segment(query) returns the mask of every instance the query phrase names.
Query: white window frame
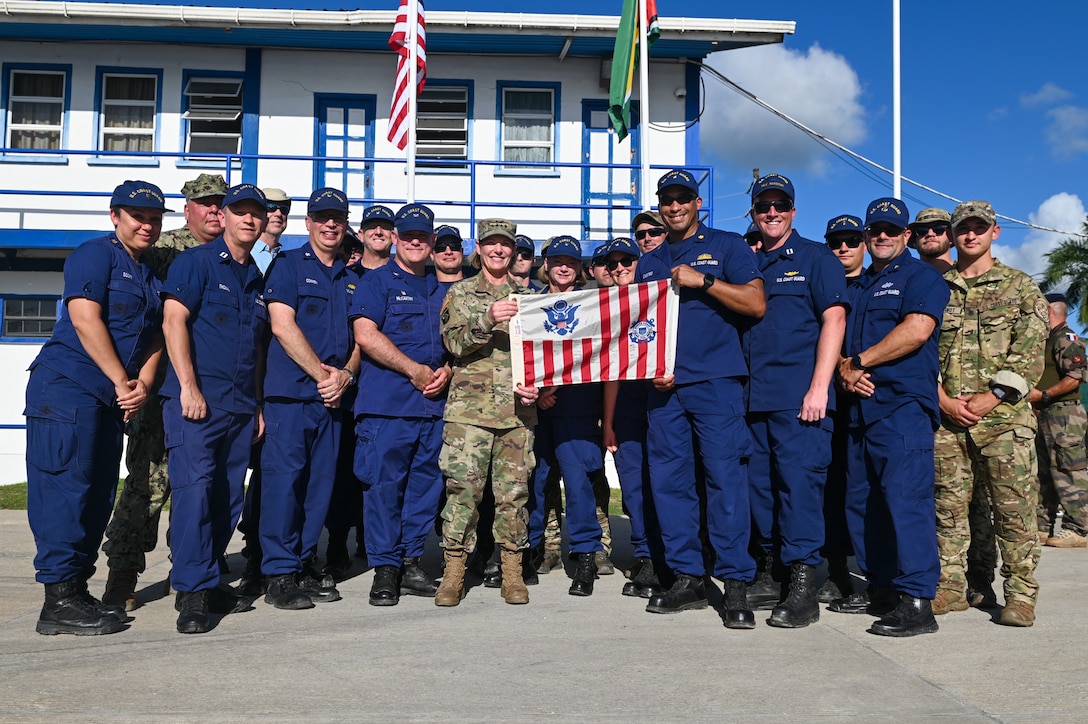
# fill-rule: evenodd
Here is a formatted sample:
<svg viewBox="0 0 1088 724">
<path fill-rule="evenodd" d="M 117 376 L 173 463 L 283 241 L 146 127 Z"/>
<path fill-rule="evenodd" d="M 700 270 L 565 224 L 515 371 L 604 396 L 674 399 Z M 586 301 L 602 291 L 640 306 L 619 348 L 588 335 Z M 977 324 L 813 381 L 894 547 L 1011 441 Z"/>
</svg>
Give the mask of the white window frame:
<svg viewBox="0 0 1088 724">
<path fill-rule="evenodd" d="M 540 163 L 555 162 L 555 142 L 556 138 L 555 117 L 556 90 L 552 88 L 545 88 L 506 86 L 502 88 L 502 130 L 501 153 L 503 162 L 507 161 L 507 150 L 515 148 L 548 148 L 549 159 Z M 509 140 L 507 130 L 507 119 L 516 119 L 545 120 L 549 129 L 549 139 L 545 141 Z M 509 93 L 532 93 L 547 94 L 551 102 L 549 111 L 540 113 L 513 111 L 506 109 Z M 529 167 L 520 165 L 517 161 L 510 161 L 509 165 L 502 166 L 503 170 L 542 171 L 542 167 Z"/>
<path fill-rule="evenodd" d="M 420 106 L 424 103 L 446 105 L 450 107 L 439 111 L 418 111 L 417 116 L 417 153 L 420 158 L 425 159 L 446 162 L 440 167 L 424 165 L 418 169 L 422 172 L 441 169 L 462 169 L 466 167 L 469 151 L 470 88 L 466 85 L 454 84 L 438 84 L 428 85 L 419 98 Z M 460 99 L 439 100 L 426 97 L 431 94 L 459 92 L 463 93 Z M 461 128 L 444 127 L 440 124 L 430 125 L 441 121 L 461 121 Z M 449 138 L 427 139 L 420 139 L 421 131 L 450 137 Z M 463 106 L 463 111 L 454 110 L 458 105 Z M 438 149 L 438 153 L 427 153 L 431 149 Z"/>
<path fill-rule="evenodd" d="M 232 138 L 236 141 L 233 153 L 240 153 L 242 131 L 241 122 L 244 87 L 243 79 L 238 77 L 211 77 L 195 75 L 188 78 L 183 94 L 186 99 L 186 109 L 182 117 L 187 122 L 185 138 L 185 153 L 219 153 L 220 151 L 193 150 L 192 145 L 194 139 L 209 138 Z M 227 123 L 238 122 L 238 132 L 194 130 L 194 125 L 202 122 Z M 214 102 L 201 102 L 207 98 L 238 98 L 237 104 Z M 202 89 L 193 85 L 207 83 L 210 87 Z"/>
<path fill-rule="evenodd" d="M 9 96 L 7 100 L 7 136 L 5 140 L 5 147 L 13 148 L 13 133 L 25 131 L 34 132 L 54 132 L 58 135 L 55 147 L 36 149 L 30 149 L 44 152 L 61 150 L 64 137 L 65 103 L 68 77 L 68 73 L 64 71 L 25 69 L 14 68 L 10 70 L 9 81 Z M 22 96 L 15 93 L 15 78 L 16 74 L 61 76 L 63 82 L 59 97 L 49 96 Z M 57 105 L 59 112 L 59 123 L 55 124 L 21 123 L 15 123 L 12 106 L 17 102 L 48 103 Z"/>
<path fill-rule="evenodd" d="M 155 141 L 157 129 L 157 113 L 158 107 L 159 79 L 157 75 L 144 73 L 103 72 L 101 78 L 99 150 L 107 150 L 107 136 L 139 136 L 148 138 L 148 148 L 141 148 L 137 152 L 150 152 L 155 150 Z M 151 79 L 154 83 L 154 91 L 150 100 L 138 99 L 111 99 L 107 97 L 108 80 L 112 78 L 128 78 Z M 108 125 L 110 107 L 139 107 L 152 109 L 152 126 L 148 128 L 133 128 Z"/>
<path fill-rule="evenodd" d="M 3 308 L 3 319 L 0 328 L 0 339 L 9 340 L 45 340 L 51 337 L 59 314 L 61 297 L 53 295 L 5 295 L 1 297 Z M 28 301 L 41 302 L 53 302 L 54 308 L 52 317 L 42 315 L 28 316 L 17 316 L 11 313 L 11 304 L 15 302 L 23 303 Z M 29 334 L 25 333 L 13 334 L 8 332 L 9 321 L 32 322 L 43 322 L 52 319 L 53 325 L 48 332 L 37 334 Z"/>
</svg>

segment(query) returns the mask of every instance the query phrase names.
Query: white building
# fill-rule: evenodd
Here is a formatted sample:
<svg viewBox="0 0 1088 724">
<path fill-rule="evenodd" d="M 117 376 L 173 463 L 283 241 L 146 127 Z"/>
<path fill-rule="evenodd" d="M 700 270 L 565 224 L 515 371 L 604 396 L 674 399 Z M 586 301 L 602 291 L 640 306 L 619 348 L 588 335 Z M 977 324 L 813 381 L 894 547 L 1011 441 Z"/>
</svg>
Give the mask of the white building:
<svg viewBox="0 0 1088 724">
<path fill-rule="evenodd" d="M 386 45 L 395 19 L 395 0 L 388 11 L 338 11 L 18 0 L 0 0 L 0 352 L 0 374 L 11 383 L 0 389 L 0 483 L 25 480 L 23 400 L 27 367 L 51 331 L 62 289 L 62 260 L 79 242 L 110 229 L 106 205 L 114 185 L 136 177 L 157 183 L 180 210 L 181 184 L 202 172 L 224 172 L 229 182 L 281 187 L 303 202 L 313 188 L 328 185 L 348 191 L 355 223 L 368 203 L 402 204 L 408 191 L 404 155 L 385 139 L 397 58 Z M 702 95 L 698 62 L 712 52 L 777 42 L 793 30 L 793 22 L 661 18 L 662 35 L 650 50 L 650 124 L 635 123 L 630 139 L 618 144 L 608 122 L 608 74 L 619 17 L 431 11 L 427 15 L 427 85 L 419 103 L 417 198 L 470 238 L 476 219 L 498 214 L 518 221 L 520 231 L 540 240 L 561 232 L 597 242 L 626 231 L 640 199 L 638 136 L 647 132 L 652 184 L 662 168 L 685 166 L 704 176 L 704 209 L 712 223 L 713 176 L 699 154 L 699 125 Z M 164 229 L 183 226 L 181 213 L 168 215 Z M 301 233 L 301 214 L 296 212 L 287 234 Z"/>
</svg>

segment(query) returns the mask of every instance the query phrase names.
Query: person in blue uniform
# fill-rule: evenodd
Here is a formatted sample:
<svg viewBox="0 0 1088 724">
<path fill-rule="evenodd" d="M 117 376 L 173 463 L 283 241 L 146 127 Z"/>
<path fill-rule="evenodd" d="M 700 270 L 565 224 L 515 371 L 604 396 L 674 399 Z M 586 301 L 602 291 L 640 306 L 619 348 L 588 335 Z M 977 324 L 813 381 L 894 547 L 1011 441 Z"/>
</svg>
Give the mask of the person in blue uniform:
<svg viewBox="0 0 1088 724">
<path fill-rule="evenodd" d="M 567 531 L 569 536 L 571 557 L 578 561 L 569 591 L 569 595 L 588 596 L 592 594 L 597 573 L 596 553 L 603 550 L 601 526 L 597 516 L 597 505 L 592 482 L 603 466 L 602 432 L 600 426 L 603 400 L 601 383 L 547 388 L 538 399 L 538 420 L 535 432 L 534 452 L 537 460 L 530 487 L 534 502 L 530 514 L 530 545 L 535 548 L 543 544 L 546 508 L 545 503 L 548 478 L 557 469 L 561 475 L 565 494 Z M 572 237 L 563 235 L 553 238 L 545 251 L 542 278 L 549 286 L 541 293 L 552 294 L 577 290 L 585 281 L 580 243 Z"/>
<path fill-rule="evenodd" d="M 188 634 L 206 632 L 210 627 L 209 611 L 227 613 L 238 607 L 238 601 L 218 587 L 220 576 L 217 560 L 224 553 L 241 512 L 244 480 L 253 443 L 263 435 L 262 388 L 267 315 L 262 296 L 263 278 L 250 253 L 267 223 L 267 202 L 260 189 L 249 183 L 229 188 L 222 206 L 223 234 L 212 242 L 183 252 L 171 266 L 163 290 L 163 330 L 170 364 L 161 391 L 169 474 L 173 491 L 171 518 L 172 587 L 177 591 L 177 631 Z"/>
<path fill-rule="evenodd" d="M 831 451 L 832 418 L 827 415 L 836 408 L 831 386 L 845 334 L 847 304 L 844 268 L 826 246 L 804 238 L 792 227 L 796 214 L 794 185 L 787 177 L 772 173 L 759 178 L 752 187 L 752 216 L 759 229 L 762 242 L 756 254 L 767 298 L 766 314 L 749 330 L 745 345 L 750 372 L 748 422 L 755 448 L 749 464 L 749 492 L 754 530 L 765 557 L 773 557 L 791 572 L 787 595 L 775 603 L 768 623 L 777 628 L 800 628 L 819 620 L 816 575 L 823 558 L 819 552 L 824 540 L 823 493 Z"/>
<path fill-rule="evenodd" d="M 359 384 L 362 391 L 355 405 L 357 439 L 355 472 L 364 489 L 364 527 L 368 560 L 376 570 L 368 602 L 376 607 L 397 605 L 400 595 L 434 596 L 438 586 L 420 565 L 426 538 L 436 518 L 444 481 L 438 462 L 442 446 L 443 414 L 451 370 L 440 332 L 440 311 L 447 290 L 425 266 L 434 248 L 434 214 L 427 206 L 409 203 L 396 214 L 397 254 L 386 266 L 370 271 L 361 281 L 351 313 L 354 335 L 364 355 Z"/>
<path fill-rule="evenodd" d="M 261 455 L 262 484 L 260 537 L 263 553 L 262 572 L 268 579 L 266 601 L 277 608 L 295 610 L 313 607 L 314 603 L 340 600 L 336 586 L 325 585 L 308 564 L 316 552 L 331 498 L 340 438 L 340 408 L 344 393 L 354 383 L 360 360 L 347 318 L 356 276 L 345 267 L 339 253 L 348 219 L 348 197 L 340 190 L 326 187 L 314 191 L 309 198 L 305 223 L 310 238 L 307 245 L 278 254 L 266 281 L 264 295 L 273 337 L 268 348 L 264 389 L 266 434 Z"/>
<path fill-rule="evenodd" d="M 74 250 L 64 264 L 64 305 L 51 337 L 31 365 L 26 391 L 28 518 L 36 542 L 36 580 L 45 586 L 45 602 L 35 628 L 39 634 L 99 635 L 121 631 L 127 621 L 123 607 L 105 607 L 88 592 L 87 581 L 93 575 L 99 547 L 112 510 L 117 487 L 125 421 L 147 402 L 162 352 L 160 283 L 140 256 L 159 239 L 165 207 L 161 189 L 145 181 L 127 181 L 116 187 L 110 201 L 110 217 L 115 232 L 86 241 Z"/>
<path fill-rule="evenodd" d="M 520 286 L 532 292 L 540 292 L 541 286 L 531 278 L 535 259 L 535 244 L 531 238 L 522 234 L 517 234 L 516 241 L 515 258 L 510 271 L 511 278 Z"/>
<path fill-rule="evenodd" d="M 657 190 L 660 213 L 668 231 L 667 242 L 643 255 L 638 266 L 635 282 L 670 279 L 681 289 L 674 374 L 655 379 L 648 397 L 648 430 L 647 446 L 652 492 L 662 532 L 666 561 L 676 579 L 668 591 L 650 597 L 647 612 L 673 613 L 707 606 L 704 579 L 706 571 L 700 538 L 700 502 L 696 487 L 696 459 L 692 435 L 698 438 L 699 462 L 705 474 L 707 535 L 716 555 L 713 574 L 725 582 L 726 627 L 754 628 L 754 617 L 746 601 L 746 584 L 754 578 L 755 564 L 747 549 L 750 525 L 746 467 L 752 444 L 744 419 L 744 381 L 748 372 L 741 345 L 741 328 L 762 317 L 766 308 L 762 279 L 750 249 L 740 235 L 708 228 L 698 220 L 702 203 L 697 180 L 690 172 L 677 168 L 660 177 Z"/>
<path fill-rule="evenodd" d="M 872 264 L 864 273 L 849 316 L 843 357 L 837 370 L 844 389 L 857 395 L 849 411 L 850 443 L 847 466 L 847 516 L 855 550 L 864 550 L 869 599 L 868 612 L 882 617 L 868 629 L 873 634 L 900 637 L 935 632 L 938 627 L 931 608 L 941 568 L 937 547 L 934 493 L 934 433 L 939 424 L 938 383 L 938 340 L 942 318 L 950 297 L 947 283 L 934 268 L 910 255 L 906 249 L 910 234 L 907 206 L 899 199 L 879 198 L 869 205 L 865 221 L 865 237 Z M 864 519 L 858 522 L 851 513 L 864 510 Z"/>
</svg>

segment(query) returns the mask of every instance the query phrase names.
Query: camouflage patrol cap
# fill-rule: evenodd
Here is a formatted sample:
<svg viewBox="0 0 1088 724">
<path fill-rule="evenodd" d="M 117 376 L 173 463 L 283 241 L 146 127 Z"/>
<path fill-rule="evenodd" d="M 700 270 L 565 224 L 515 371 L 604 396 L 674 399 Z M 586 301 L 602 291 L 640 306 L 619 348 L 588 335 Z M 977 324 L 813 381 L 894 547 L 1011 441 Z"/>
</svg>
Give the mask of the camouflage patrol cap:
<svg viewBox="0 0 1088 724">
<path fill-rule="evenodd" d="M 934 207 L 930 207 L 919 211 L 912 225 L 917 224 L 951 223 L 951 215 L 946 210 Z"/>
<path fill-rule="evenodd" d="M 498 218 L 481 219 L 477 223 L 477 240 L 482 241 L 493 236 L 500 236 L 510 241 L 516 245 L 516 224 L 510 220 Z"/>
<path fill-rule="evenodd" d="M 181 191 L 187 200 L 198 199 L 217 196 L 225 196 L 228 189 L 226 181 L 222 175 L 202 173 L 195 179 L 189 181 L 184 184 Z"/>
<path fill-rule="evenodd" d="M 996 221 L 996 213 L 991 205 L 988 201 L 980 200 L 971 200 L 959 204 L 955 208 L 951 217 L 951 224 L 954 229 L 964 221 L 970 218 L 978 218 L 989 224 L 994 224 Z"/>
<path fill-rule="evenodd" d="M 660 213 L 652 210 L 645 210 L 636 215 L 632 221 L 631 226 L 632 230 L 636 229 L 641 223 L 647 223 L 657 227 L 663 227 L 664 225 Z"/>
</svg>

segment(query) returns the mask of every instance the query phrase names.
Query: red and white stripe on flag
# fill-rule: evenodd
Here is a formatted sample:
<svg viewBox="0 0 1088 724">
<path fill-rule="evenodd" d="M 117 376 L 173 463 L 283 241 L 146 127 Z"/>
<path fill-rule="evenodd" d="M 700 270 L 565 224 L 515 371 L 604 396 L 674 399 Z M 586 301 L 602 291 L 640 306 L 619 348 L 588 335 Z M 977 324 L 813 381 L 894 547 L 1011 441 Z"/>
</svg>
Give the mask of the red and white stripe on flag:
<svg viewBox="0 0 1088 724">
<path fill-rule="evenodd" d="M 548 386 L 618 380 L 649 379 L 671 374 L 674 365 L 679 295 L 669 280 L 556 294 L 514 296 L 519 305 L 519 314 L 511 321 L 511 348 L 516 379 L 518 370 L 523 370 L 523 380 L 514 380 L 529 386 Z"/>
<path fill-rule="evenodd" d="M 401 0 L 393 32 L 388 42 L 389 47 L 398 54 L 397 73 L 390 114 L 388 140 L 400 150 L 404 150 L 407 144 L 409 99 L 408 95 L 410 52 L 409 0 Z M 418 0 L 416 57 L 417 73 L 417 94 L 423 90 L 426 78 L 426 42 L 423 0 Z"/>
</svg>

